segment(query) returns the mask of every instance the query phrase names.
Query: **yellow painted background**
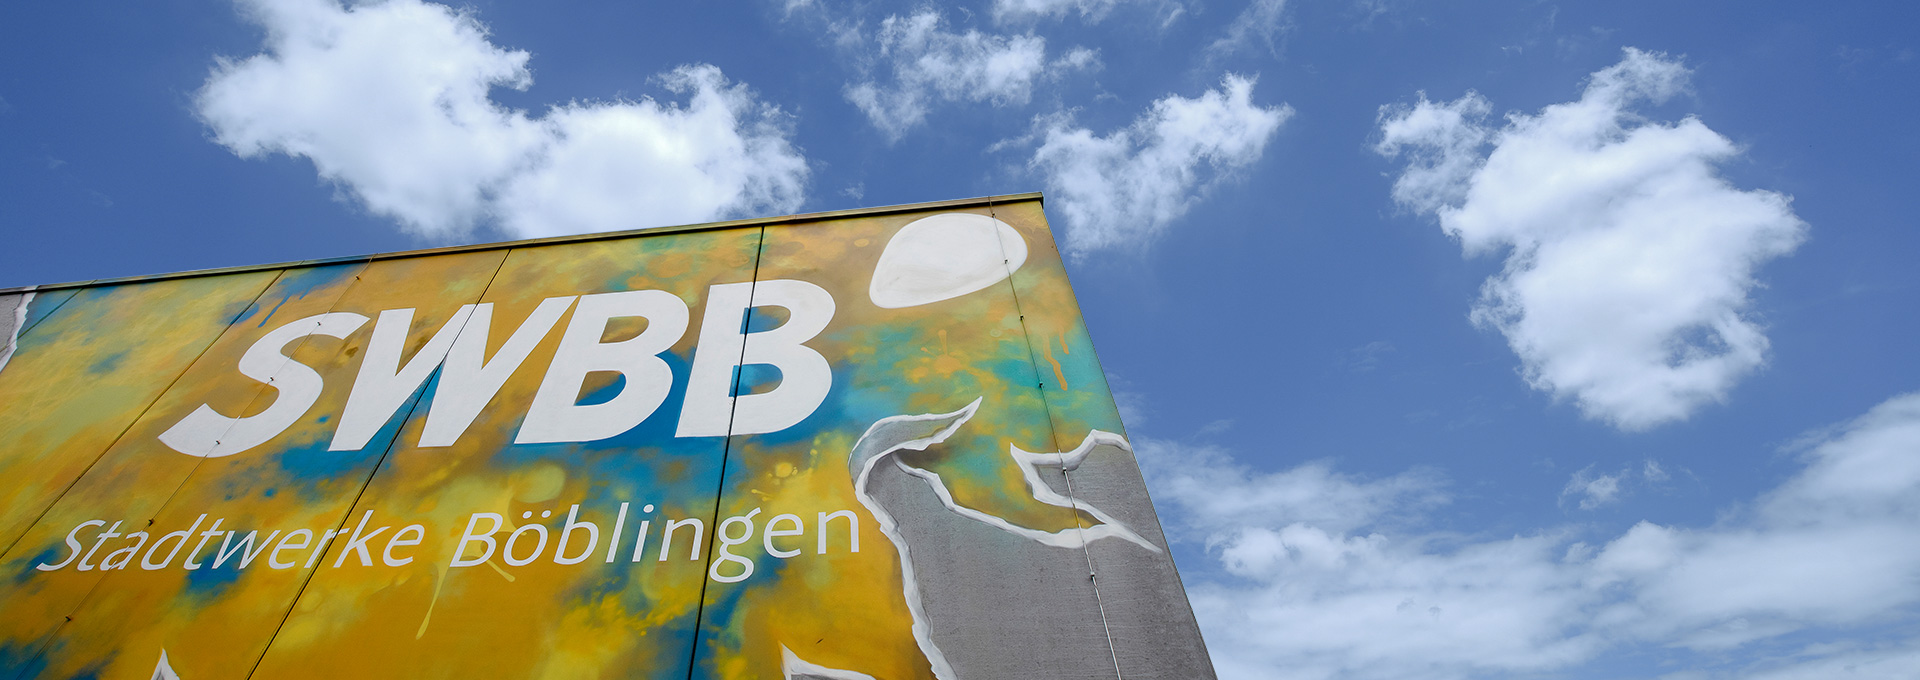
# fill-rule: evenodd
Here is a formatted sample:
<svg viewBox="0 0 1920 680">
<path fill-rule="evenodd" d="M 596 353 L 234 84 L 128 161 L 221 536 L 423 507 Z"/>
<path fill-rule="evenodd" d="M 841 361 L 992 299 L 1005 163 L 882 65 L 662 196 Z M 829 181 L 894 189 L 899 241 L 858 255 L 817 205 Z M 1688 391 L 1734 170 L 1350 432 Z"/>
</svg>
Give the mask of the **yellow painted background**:
<svg viewBox="0 0 1920 680">
<path fill-rule="evenodd" d="M 534 245 L 87 288 L 70 298 L 49 295 L 0 378 L 0 593 L 0 672 L 13 677 L 148 678 L 163 649 L 181 678 L 779 677 L 782 645 L 815 663 L 890 678 L 932 677 L 911 635 L 897 555 L 853 496 L 847 454 L 867 425 L 893 415 L 951 412 L 981 398 L 980 413 L 944 448 L 966 454 L 914 454 L 913 463 L 942 474 L 958 501 L 1049 532 L 1089 521 L 1077 512 L 1035 502 L 1005 452 L 1010 444 L 1031 451 L 1069 450 L 1091 429 L 1122 430 L 1038 200 Z M 514 446 L 511 440 L 572 313 L 562 317 L 454 447 L 419 448 L 417 437 L 437 383 L 430 381 L 364 450 L 326 451 L 380 310 L 415 308 L 404 359 L 419 349 L 462 304 L 493 303 L 489 357 L 545 297 L 657 288 L 680 296 L 692 310 L 689 329 L 667 355 L 677 382 L 666 404 L 632 432 L 599 442 Z M 810 419 L 779 433 L 733 437 L 673 438 L 709 285 L 756 280 L 807 280 L 833 293 L 837 311 L 828 329 L 808 343 L 834 367 L 833 391 Z M 33 567 L 65 552 L 61 540 L 76 523 L 95 518 L 157 533 L 185 528 L 203 514 L 239 531 L 350 529 L 369 511 L 375 526 L 425 525 L 428 535 L 404 567 L 375 566 L 333 566 L 344 541 L 336 538 L 314 568 L 269 569 L 263 556 L 246 568 L 38 572 Z M 911 221 L 944 211 L 991 214 L 1022 233 L 1030 254 L 1012 277 L 970 295 L 902 310 L 875 307 L 866 288 L 889 236 Z M 259 413 L 276 392 L 234 371 L 237 360 L 260 336 L 289 321 L 337 310 L 371 319 L 345 340 L 313 335 L 292 346 L 288 356 L 325 376 L 327 389 L 303 419 L 264 446 L 224 458 L 196 458 L 167 450 L 155 437 L 203 402 L 228 417 Z M 629 502 L 628 546 L 643 503 L 657 506 L 650 518 L 699 517 L 707 524 L 700 560 L 640 561 L 553 563 L 447 568 L 469 514 L 499 512 L 509 523 L 542 522 L 556 538 L 570 506 L 607 533 L 620 502 Z M 756 563 L 755 576 L 732 585 L 707 580 L 715 520 L 758 508 L 760 526 L 777 513 L 798 514 L 809 526 L 800 556 L 783 560 L 764 554 L 758 537 L 735 550 Z M 842 509 L 861 515 L 860 551 L 814 552 L 814 517 Z"/>
</svg>

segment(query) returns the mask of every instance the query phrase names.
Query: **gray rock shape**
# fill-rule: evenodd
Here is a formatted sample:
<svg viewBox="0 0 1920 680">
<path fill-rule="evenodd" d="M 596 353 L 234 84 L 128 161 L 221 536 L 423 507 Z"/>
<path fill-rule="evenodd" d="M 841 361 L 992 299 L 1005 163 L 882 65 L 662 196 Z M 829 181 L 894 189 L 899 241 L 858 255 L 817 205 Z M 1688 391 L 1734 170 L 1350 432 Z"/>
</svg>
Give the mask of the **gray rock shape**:
<svg viewBox="0 0 1920 680">
<path fill-rule="evenodd" d="M 1173 561 L 1166 553 L 1167 545 L 1132 449 L 1123 438 L 1095 431 L 1075 451 L 1084 451 L 1082 461 L 1070 470 L 1074 500 L 1101 509 L 1161 550 L 1160 554 L 1145 556 L 1134 546 L 1116 541 L 1091 541 L 1086 547 L 1098 576 L 1098 586 L 1121 677 L 1131 679 L 1212 679 L 1216 675 Z"/>
<path fill-rule="evenodd" d="M 4 338 L 4 344 L 0 344 L 0 371 L 4 369 L 17 348 L 19 334 L 24 330 L 25 320 L 29 304 L 34 296 L 33 292 L 0 294 L 0 338 Z"/>
<path fill-rule="evenodd" d="M 1100 546 L 1107 559 L 1163 564 L 1165 569 L 1121 569 L 1122 584 L 1159 573 L 1175 579 L 1156 523 L 1145 535 L 1130 528 L 1129 516 L 1153 517 L 1143 494 L 1111 516 L 1096 503 L 1068 494 L 1066 475 L 1105 448 L 1128 453 L 1124 458 L 1101 454 L 1102 466 L 1132 461 L 1123 437 L 1097 431 L 1075 452 L 1036 454 L 1010 449 L 1037 501 L 1089 514 L 1100 521 L 1054 532 L 1031 529 L 956 503 L 937 473 L 906 464 L 893 454 L 908 450 L 922 451 L 945 440 L 976 412 L 980 399 L 965 408 L 951 413 L 891 417 L 873 424 L 856 444 L 849 462 L 857 495 L 899 552 L 906 601 L 915 620 L 913 634 L 937 677 L 949 680 L 1020 677 L 1075 678 L 1152 677 L 1211 678 L 1213 674 L 1178 582 L 1157 585 L 1157 593 L 1182 595 L 1172 606 L 1139 607 L 1135 603 L 1160 604 L 1160 597 L 1129 598 L 1123 609 L 1129 625 L 1151 627 L 1169 639 L 1146 649 L 1121 651 L 1108 633 L 1112 609 L 1104 608 L 1094 582 L 1091 547 Z M 1126 670 L 1122 659 L 1140 663 Z"/>
<path fill-rule="evenodd" d="M 167 653 L 163 648 L 162 650 L 157 665 L 150 679 L 151 680 L 180 680 L 180 678 L 170 665 Z"/>
</svg>

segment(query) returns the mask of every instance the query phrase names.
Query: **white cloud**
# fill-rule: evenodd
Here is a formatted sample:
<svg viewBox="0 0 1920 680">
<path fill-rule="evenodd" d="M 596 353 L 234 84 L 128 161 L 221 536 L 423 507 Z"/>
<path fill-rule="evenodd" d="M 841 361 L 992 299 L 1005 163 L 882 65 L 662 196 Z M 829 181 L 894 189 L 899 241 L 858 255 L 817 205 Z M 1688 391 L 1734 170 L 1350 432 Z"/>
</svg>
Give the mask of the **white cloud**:
<svg viewBox="0 0 1920 680">
<path fill-rule="evenodd" d="M 1171 536 L 1202 536 L 1215 564 L 1182 566 L 1213 659 L 1222 678 L 1457 677 L 1468 671 L 1545 669 L 1563 666 L 1591 654 L 1593 641 L 1564 634 L 1580 608 L 1578 581 L 1560 568 L 1557 558 L 1564 542 L 1555 536 L 1521 537 L 1503 541 L 1466 542 L 1440 532 L 1419 533 L 1419 517 L 1442 508 L 1450 500 L 1436 475 L 1415 471 L 1377 481 L 1337 474 L 1324 462 L 1275 473 L 1261 473 L 1235 465 L 1224 451 L 1137 438 L 1143 467 Z"/>
<path fill-rule="evenodd" d="M 1259 161 L 1267 143 L 1293 111 L 1289 106 L 1262 107 L 1250 101 L 1254 79 L 1228 74 L 1219 87 L 1192 99 L 1173 95 L 1158 100 L 1130 126 L 1102 137 L 1074 125 L 1065 115 L 1042 119 L 1037 125 L 1041 142 L 1029 166 L 1043 173 L 1053 201 L 1049 208 L 1067 226 L 1066 248 L 1078 257 L 1102 248 L 1146 246 L 1220 180 Z"/>
<path fill-rule="evenodd" d="M 1578 541 L 1578 526 L 1504 538 L 1457 534 L 1420 523 L 1446 509 L 1447 489 L 1430 473 L 1412 472 L 1376 481 L 1342 475 L 1319 463 L 1271 474 L 1237 466 L 1224 450 L 1142 438 L 1135 441 L 1170 537 L 1201 537 L 1211 563 L 1182 565 L 1193 602 L 1222 678 L 1452 678 L 1573 672 L 1585 663 L 1637 649 L 1666 651 L 1674 665 L 1718 666 L 1729 649 L 1758 658 L 1760 642 L 1796 645 L 1797 661 L 1772 667 L 1764 677 L 1809 677 L 1848 660 L 1885 677 L 1913 665 L 1911 650 L 1801 649 L 1807 639 L 1867 637 L 1864 626 L 1911 627 L 1920 591 L 1920 446 L 1920 392 L 1895 398 L 1812 442 L 1803 454 L 1807 466 L 1790 480 L 1707 527 L 1679 527 L 1643 522 L 1598 546 Z"/>
<path fill-rule="evenodd" d="M 1200 446 L 1136 437 L 1135 445 L 1154 485 L 1154 495 L 1169 494 L 1175 499 L 1187 528 L 1200 530 L 1210 545 L 1229 539 L 1231 534 L 1253 526 L 1244 523 L 1249 518 L 1280 518 L 1342 533 L 1377 524 L 1399 525 L 1412 520 L 1413 514 L 1445 504 L 1447 498 L 1439 492 L 1444 482 L 1430 471 L 1417 470 L 1381 480 L 1364 481 L 1335 472 L 1329 463 L 1315 462 L 1277 473 L 1261 473 L 1238 464 L 1227 450 L 1212 446 Z"/>
<path fill-rule="evenodd" d="M 1632 595 L 1602 615 L 1619 615 L 1637 632 L 1700 648 L 1720 648 L 1815 624 L 1837 625 L 1866 620 L 1920 601 L 1920 526 L 1913 521 L 1920 511 L 1920 394 L 1908 394 L 1885 402 L 1812 447 L 1804 456 L 1808 467 L 1780 487 L 1757 500 L 1746 521 L 1700 531 L 1642 523 L 1599 553 L 1594 576 L 1598 583 L 1625 586 Z"/>
<path fill-rule="evenodd" d="M 1226 34 L 1208 46 L 1206 52 L 1213 59 L 1233 54 L 1258 46 L 1263 47 L 1270 53 L 1278 51 L 1275 42 L 1285 27 L 1285 14 L 1286 0 L 1252 0 L 1227 28 Z"/>
<path fill-rule="evenodd" d="M 1492 107 L 1473 92 L 1453 102 L 1383 108 L 1380 153 L 1410 159 L 1392 191 L 1397 203 L 1433 215 L 1470 255 L 1509 249 L 1504 272 L 1488 280 L 1471 315 L 1476 324 L 1499 329 L 1522 361 L 1526 378 L 1535 388 L 1576 401 L 1585 415 L 1632 430 L 1686 418 L 1703 404 L 1721 401 L 1736 382 L 1763 364 L 1769 343 L 1748 310 L 1755 268 L 1796 248 L 1807 230 L 1780 193 L 1735 188 L 1715 173 L 1715 165 L 1739 155 L 1736 146 L 1692 116 L 1671 125 L 1647 120 L 1634 111 L 1641 102 L 1662 102 L 1685 89 L 1688 72 L 1679 62 L 1630 48 L 1621 63 L 1593 74 L 1580 100 L 1546 107 L 1537 114 L 1510 114 L 1498 129 L 1483 121 Z"/>
<path fill-rule="evenodd" d="M 1593 473 L 1593 469 L 1590 465 L 1574 474 L 1561 494 L 1563 499 L 1578 497 L 1578 504 L 1581 509 L 1590 510 L 1609 504 L 1617 500 L 1620 494 L 1622 482 L 1627 473 L 1608 475 Z"/>
<path fill-rule="evenodd" d="M 1670 474 L 1656 461 L 1650 459 L 1644 462 L 1642 473 L 1643 477 L 1648 481 L 1652 483 L 1656 483 L 1664 482 L 1670 479 Z"/>
<path fill-rule="evenodd" d="M 1745 675 L 1746 680 L 1832 680 L 1837 678 L 1849 680 L 1909 680 L 1920 676 L 1920 640 L 1910 640 L 1898 648 L 1848 650 L 1837 653 L 1822 649 L 1812 650 L 1803 655 L 1811 658 Z"/>
<path fill-rule="evenodd" d="M 1355 372 L 1371 372 L 1381 367 L 1388 357 L 1394 354 L 1397 350 L 1393 343 L 1383 340 L 1377 340 L 1349 349 L 1346 354 L 1346 364 L 1349 369 Z"/>
<path fill-rule="evenodd" d="M 614 104 L 570 104 L 556 109 L 541 121 L 549 136 L 545 155 L 506 183 L 496 202 L 503 223 L 514 233 L 537 236 L 707 221 L 731 214 L 792 211 L 800 206 L 807 172 L 805 162 L 786 140 L 775 113 L 756 104 L 743 86 L 730 86 L 717 67 L 702 65 L 679 68 L 661 78 L 670 90 L 691 96 L 686 107 L 647 100 Z"/>
<path fill-rule="evenodd" d="M 1592 464 L 1576 472 L 1561 492 L 1561 500 L 1563 504 L 1569 500 L 1577 500 L 1578 507 L 1583 510 L 1591 510 L 1615 503 L 1625 496 L 1629 488 L 1651 485 L 1659 485 L 1670 479 L 1670 474 L 1656 461 L 1648 459 L 1637 470 L 1632 465 L 1612 474 L 1596 473 Z"/>
<path fill-rule="evenodd" d="M 218 142 L 247 159 L 277 153 L 308 158 L 322 178 L 412 233 L 433 238 L 457 237 L 477 224 L 493 223 L 514 236 L 542 236 L 710 220 L 729 215 L 797 210 L 807 174 L 806 162 L 788 142 L 781 115 L 707 65 L 686 66 L 659 77 L 669 90 L 689 96 L 687 104 L 642 101 L 562 105 L 541 119 L 500 105 L 488 97 L 494 87 L 526 88 L 532 83 L 527 53 L 493 46 L 478 20 L 442 5 L 404 0 L 342 6 L 334 0 L 250 0 L 242 10 L 268 31 L 264 53 L 238 61 L 222 60 L 196 98 L 197 109 Z"/>
<path fill-rule="evenodd" d="M 845 95 L 890 139 L 897 140 L 922 123 L 935 102 L 990 102 L 997 106 L 1027 104 L 1036 85 L 1074 71 L 1099 67 L 1097 52 L 1077 47 L 1050 61 L 1047 57 L 1045 39 L 1031 33 L 1011 36 L 986 34 L 974 29 L 961 33 L 946 30 L 944 18 L 937 9 L 925 9 L 905 17 L 891 16 L 883 20 L 876 35 L 875 58 L 889 83 L 871 78 L 847 87 Z M 843 37 L 843 42 L 865 42 L 852 37 Z"/>
<path fill-rule="evenodd" d="M 1074 14 L 1092 24 L 1102 20 L 1115 8 L 1125 4 L 1134 3 L 1152 5 L 1162 13 L 1162 24 L 1169 23 L 1184 11 L 1178 3 L 1161 0 L 994 0 L 992 12 L 997 19 L 1004 21 L 1028 21 L 1038 19 L 1055 19 Z"/>
</svg>

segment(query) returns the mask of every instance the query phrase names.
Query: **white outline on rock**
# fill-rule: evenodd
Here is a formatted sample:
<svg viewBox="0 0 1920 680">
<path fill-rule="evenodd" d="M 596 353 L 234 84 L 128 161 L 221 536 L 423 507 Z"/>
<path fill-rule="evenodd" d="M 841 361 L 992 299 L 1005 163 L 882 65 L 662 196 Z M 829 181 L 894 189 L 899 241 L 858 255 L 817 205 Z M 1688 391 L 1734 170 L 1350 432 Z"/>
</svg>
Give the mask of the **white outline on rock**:
<svg viewBox="0 0 1920 680">
<path fill-rule="evenodd" d="M 829 668 L 803 660 L 783 644 L 781 648 L 783 660 L 782 665 L 782 676 L 784 680 L 793 680 L 797 678 L 824 678 L 830 680 L 876 680 L 873 676 L 853 671 Z"/>
<path fill-rule="evenodd" d="M 162 648 L 160 656 L 157 665 L 150 680 L 180 680 L 179 676 L 172 668 L 169 663 L 167 652 Z"/>
<path fill-rule="evenodd" d="M 1074 471 L 1097 446 L 1104 444 L 1132 451 L 1122 436 L 1093 429 L 1074 451 L 1051 454 L 1032 453 L 1010 446 L 1010 455 L 1019 465 L 1035 500 L 1051 505 L 1085 511 L 1101 521 L 1098 525 L 1047 532 L 1015 525 L 1000 517 L 957 504 L 939 474 L 907 465 L 894 456 L 891 461 L 904 472 L 927 482 L 945 507 L 956 514 L 1048 546 L 1075 549 L 1102 538 L 1121 538 L 1157 553 L 1162 550 L 1099 509 L 1055 492 L 1039 475 L 1039 466 L 1052 466 Z M 851 451 L 857 456 L 863 443 L 884 426 L 896 423 L 947 420 L 952 421 L 929 435 L 894 444 L 861 460 L 848 461 L 854 467 L 854 490 L 856 498 L 873 515 L 882 533 L 893 543 L 899 553 L 905 600 L 913 620 L 912 632 L 938 679 L 955 678 L 954 669 L 931 638 L 930 625 L 914 574 L 909 544 L 899 530 L 898 522 L 866 492 L 873 468 L 881 461 L 902 450 L 924 451 L 927 447 L 944 441 L 974 416 L 985 397 L 978 398 L 960 410 L 948 413 L 892 416 L 875 422 L 854 444 Z"/>
<path fill-rule="evenodd" d="M 22 295 L 13 311 L 14 320 L 10 336 L 4 347 L 0 347 L 0 370 L 4 370 L 17 348 L 19 338 L 23 330 L 29 306 L 35 296 L 35 291 L 26 291 Z"/>
</svg>

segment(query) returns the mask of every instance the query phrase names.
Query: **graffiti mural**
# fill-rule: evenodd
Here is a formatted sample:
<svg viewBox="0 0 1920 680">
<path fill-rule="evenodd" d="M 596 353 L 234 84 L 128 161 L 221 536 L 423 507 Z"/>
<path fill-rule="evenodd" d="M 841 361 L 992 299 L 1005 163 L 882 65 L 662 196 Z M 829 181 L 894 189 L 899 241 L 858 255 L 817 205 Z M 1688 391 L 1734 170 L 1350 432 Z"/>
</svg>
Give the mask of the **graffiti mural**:
<svg viewBox="0 0 1920 680">
<path fill-rule="evenodd" d="M 0 306 L 0 672 L 15 678 L 472 677 L 847 678 L 1209 678 L 1213 673 L 1036 194 L 5 292 Z"/>
</svg>

